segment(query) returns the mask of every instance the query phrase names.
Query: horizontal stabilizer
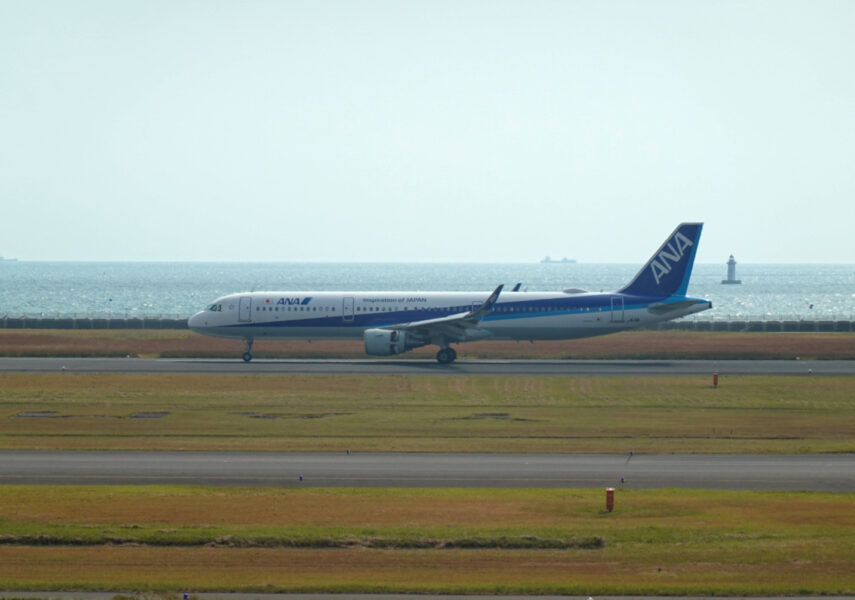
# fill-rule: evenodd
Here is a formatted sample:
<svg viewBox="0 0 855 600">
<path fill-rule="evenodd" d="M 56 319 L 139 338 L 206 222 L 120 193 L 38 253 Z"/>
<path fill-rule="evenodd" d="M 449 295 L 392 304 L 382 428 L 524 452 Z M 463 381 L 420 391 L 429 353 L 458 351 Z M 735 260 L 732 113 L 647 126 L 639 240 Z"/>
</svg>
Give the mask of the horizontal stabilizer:
<svg viewBox="0 0 855 600">
<path fill-rule="evenodd" d="M 670 312 L 689 308 L 695 305 L 699 301 L 692 299 L 669 303 L 655 303 L 648 306 L 648 311 L 658 315 L 665 314 Z"/>
</svg>

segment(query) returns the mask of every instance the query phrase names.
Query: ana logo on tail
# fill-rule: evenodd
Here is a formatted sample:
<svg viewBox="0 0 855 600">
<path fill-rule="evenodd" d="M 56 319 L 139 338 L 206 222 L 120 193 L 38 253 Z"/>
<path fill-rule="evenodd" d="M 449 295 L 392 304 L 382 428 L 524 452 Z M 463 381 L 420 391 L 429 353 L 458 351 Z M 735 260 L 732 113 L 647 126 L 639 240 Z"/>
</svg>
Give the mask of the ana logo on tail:
<svg viewBox="0 0 855 600">
<path fill-rule="evenodd" d="M 652 273 L 657 284 L 659 284 L 661 277 L 671 272 L 673 264 L 680 262 L 685 255 L 685 250 L 693 245 L 693 242 L 681 233 L 679 231 L 662 249 L 656 257 L 651 261 L 650 266 Z"/>
</svg>

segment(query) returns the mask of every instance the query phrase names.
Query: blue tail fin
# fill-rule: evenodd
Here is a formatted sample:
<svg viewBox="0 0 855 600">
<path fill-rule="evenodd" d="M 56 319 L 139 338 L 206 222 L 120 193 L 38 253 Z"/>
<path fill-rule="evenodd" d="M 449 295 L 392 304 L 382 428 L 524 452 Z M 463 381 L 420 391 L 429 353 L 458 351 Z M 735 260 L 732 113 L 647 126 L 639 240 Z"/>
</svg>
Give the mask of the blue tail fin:
<svg viewBox="0 0 855 600">
<path fill-rule="evenodd" d="M 699 223 L 683 223 L 678 226 L 628 285 L 618 292 L 632 295 L 662 298 L 677 295 L 685 297 L 703 224 Z"/>
</svg>

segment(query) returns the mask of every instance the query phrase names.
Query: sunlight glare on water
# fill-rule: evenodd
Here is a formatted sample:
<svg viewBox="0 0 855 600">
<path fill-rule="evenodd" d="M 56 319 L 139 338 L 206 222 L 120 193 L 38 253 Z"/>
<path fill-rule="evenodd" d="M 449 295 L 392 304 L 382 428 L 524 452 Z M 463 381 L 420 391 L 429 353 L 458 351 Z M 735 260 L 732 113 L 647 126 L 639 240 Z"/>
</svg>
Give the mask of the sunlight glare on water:
<svg viewBox="0 0 855 600">
<path fill-rule="evenodd" d="M 630 281 L 641 265 L 625 264 L 572 264 L 510 263 L 502 264 L 372 263 L 100 263 L 16 262 L 0 264 L 0 317 L 77 316 L 184 317 L 198 311 L 221 295 L 244 291 L 490 291 L 502 282 L 509 288 L 520 281 L 527 291 L 558 291 L 573 287 L 593 291 L 615 291 Z M 726 265 L 696 264 L 688 294 L 712 300 L 714 309 L 693 317 L 700 319 L 852 319 L 855 315 L 855 265 L 762 265 L 740 264 L 736 270 L 742 285 L 721 285 L 726 275 Z"/>
</svg>

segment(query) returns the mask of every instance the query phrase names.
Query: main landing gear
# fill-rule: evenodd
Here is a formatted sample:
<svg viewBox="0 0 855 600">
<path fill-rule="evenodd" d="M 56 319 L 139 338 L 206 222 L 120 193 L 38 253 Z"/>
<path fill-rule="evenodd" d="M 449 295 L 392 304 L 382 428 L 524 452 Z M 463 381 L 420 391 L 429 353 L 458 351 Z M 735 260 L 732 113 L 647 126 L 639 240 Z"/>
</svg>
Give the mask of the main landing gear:
<svg viewBox="0 0 855 600">
<path fill-rule="evenodd" d="M 457 357 L 456 351 L 450 347 L 445 348 L 441 348 L 438 352 L 436 356 L 436 360 L 441 364 L 449 364 L 455 361 Z"/>
<path fill-rule="evenodd" d="M 248 337 L 245 341 L 245 351 L 242 357 L 245 362 L 249 362 L 252 360 L 252 356 L 251 352 L 253 343 L 253 339 Z"/>
</svg>

